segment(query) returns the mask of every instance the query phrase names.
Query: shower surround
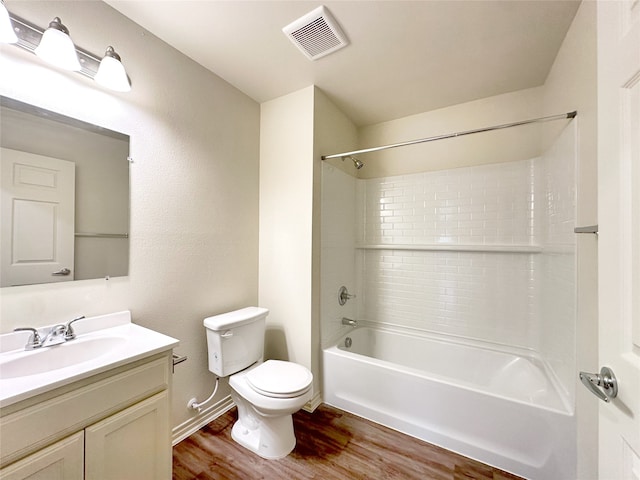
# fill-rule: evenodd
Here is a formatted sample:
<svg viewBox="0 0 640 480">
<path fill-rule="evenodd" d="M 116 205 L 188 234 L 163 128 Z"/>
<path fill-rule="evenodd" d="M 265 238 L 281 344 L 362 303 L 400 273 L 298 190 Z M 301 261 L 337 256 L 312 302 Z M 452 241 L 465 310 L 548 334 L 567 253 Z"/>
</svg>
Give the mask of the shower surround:
<svg viewBox="0 0 640 480">
<path fill-rule="evenodd" d="M 398 327 L 484 343 L 489 347 L 536 355 L 543 362 L 547 373 L 561 395 L 567 412 L 573 412 L 575 401 L 575 212 L 575 124 L 566 127 L 550 149 L 541 156 L 527 160 L 363 180 L 356 179 L 328 165 L 323 165 L 322 258 L 322 340 L 325 348 L 349 331 L 339 323 L 342 316 L 358 319 L 360 323 L 375 327 Z M 343 283 L 358 297 L 343 307 L 337 306 L 336 293 Z M 569 445 L 576 439 L 566 438 Z"/>
</svg>

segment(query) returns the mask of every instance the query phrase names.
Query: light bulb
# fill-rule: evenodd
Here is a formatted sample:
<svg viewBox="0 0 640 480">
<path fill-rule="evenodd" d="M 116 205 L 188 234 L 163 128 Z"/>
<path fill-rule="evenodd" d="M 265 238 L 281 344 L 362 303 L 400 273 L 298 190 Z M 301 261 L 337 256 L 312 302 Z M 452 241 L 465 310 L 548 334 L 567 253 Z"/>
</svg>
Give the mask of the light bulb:
<svg viewBox="0 0 640 480">
<path fill-rule="evenodd" d="M 45 61 L 49 63 L 64 69 L 74 71 L 79 71 L 81 67 L 76 51 L 75 47 L 68 33 L 68 29 L 62 24 L 59 17 L 55 17 L 43 35 L 39 45 L 33 52 Z"/>
<path fill-rule="evenodd" d="M 5 6 L 3 1 L 0 0 L 0 43 L 17 43 L 18 39 L 14 30 L 11 20 L 10 21 L 9 13 Z"/>
<path fill-rule="evenodd" d="M 124 67 L 119 56 L 111 46 L 109 46 L 106 51 L 104 56 L 100 63 L 95 79 L 97 83 L 109 89 L 121 92 L 127 92 L 131 90 L 131 86 Z"/>
</svg>

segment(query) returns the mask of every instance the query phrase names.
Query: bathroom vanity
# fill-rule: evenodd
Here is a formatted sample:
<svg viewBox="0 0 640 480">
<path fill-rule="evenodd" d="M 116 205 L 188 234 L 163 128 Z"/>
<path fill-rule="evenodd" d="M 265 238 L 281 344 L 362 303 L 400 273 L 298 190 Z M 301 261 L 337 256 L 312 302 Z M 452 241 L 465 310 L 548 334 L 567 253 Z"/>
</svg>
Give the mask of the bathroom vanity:
<svg viewBox="0 0 640 480">
<path fill-rule="evenodd" d="M 102 479 L 171 479 L 171 445 L 170 396 L 172 365 L 172 349 L 178 344 L 177 340 L 130 323 L 129 311 L 116 314 L 77 322 L 78 337 L 67 344 L 48 347 L 52 353 L 5 349 L 15 346 L 17 338 L 7 338 L 10 334 L 0 336 L 0 461 L 0 480 L 32 479 Z M 90 359 L 68 365 L 68 359 L 83 351 L 82 342 L 88 342 L 95 355 Z M 41 362 L 32 362 L 33 355 L 39 355 L 54 369 L 43 371 Z M 69 354 L 64 349 L 77 341 L 80 347 L 68 348 Z"/>
</svg>

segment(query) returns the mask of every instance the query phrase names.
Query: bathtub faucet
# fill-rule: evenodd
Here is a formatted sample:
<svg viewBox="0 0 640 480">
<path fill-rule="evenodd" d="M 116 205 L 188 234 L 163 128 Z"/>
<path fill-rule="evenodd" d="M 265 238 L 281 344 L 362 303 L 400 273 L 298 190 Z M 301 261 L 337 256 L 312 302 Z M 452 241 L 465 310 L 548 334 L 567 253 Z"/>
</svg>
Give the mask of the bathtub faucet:
<svg viewBox="0 0 640 480">
<path fill-rule="evenodd" d="M 355 320 L 344 317 L 342 319 L 342 325 L 346 325 L 356 327 L 357 325 L 357 321 Z"/>
</svg>

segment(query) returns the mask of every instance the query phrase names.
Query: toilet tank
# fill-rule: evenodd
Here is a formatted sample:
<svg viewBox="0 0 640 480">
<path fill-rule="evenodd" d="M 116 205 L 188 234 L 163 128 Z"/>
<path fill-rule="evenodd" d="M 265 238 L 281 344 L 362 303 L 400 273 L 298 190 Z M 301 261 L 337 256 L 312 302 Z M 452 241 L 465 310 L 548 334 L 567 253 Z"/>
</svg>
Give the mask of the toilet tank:
<svg viewBox="0 0 640 480">
<path fill-rule="evenodd" d="M 242 309 L 206 318 L 204 322 L 207 337 L 209 370 L 220 377 L 229 376 L 247 367 L 263 358 L 265 328 L 266 318 L 269 312 L 267 308 L 253 307 L 248 307 Z"/>
</svg>

